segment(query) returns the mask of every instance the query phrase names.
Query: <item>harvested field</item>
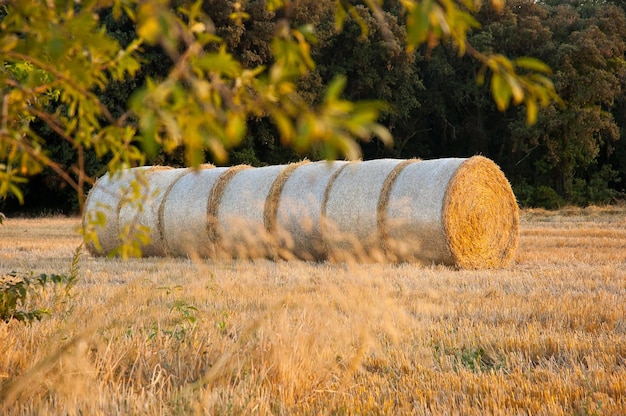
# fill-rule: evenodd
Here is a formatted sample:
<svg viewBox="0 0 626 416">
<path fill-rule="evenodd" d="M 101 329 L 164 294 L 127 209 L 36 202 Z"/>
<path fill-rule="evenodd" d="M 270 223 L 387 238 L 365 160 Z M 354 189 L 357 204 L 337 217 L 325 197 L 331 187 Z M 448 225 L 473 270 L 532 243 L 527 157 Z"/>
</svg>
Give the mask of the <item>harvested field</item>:
<svg viewBox="0 0 626 416">
<path fill-rule="evenodd" d="M 520 211 L 520 240 L 513 262 L 504 269 L 468 270 L 410 264 L 369 264 L 255 260 L 216 261 L 165 257 L 124 260 L 82 255 L 79 265 L 79 281 L 67 299 L 46 290 L 33 300 L 37 306 L 50 309 L 51 316 L 27 326 L 14 321 L 0 324 L 0 412 L 7 415 L 216 414 L 333 414 L 436 415 L 443 414 L 626 415 L 626 207 L 594 207 L 585 209 L 569 208 L 560 211 L 526 210 Z M 75 248 L 80 244 L 79 218 L 9 219 L 0 228 L 0 272 L 68 273 Z"/>
</svg>

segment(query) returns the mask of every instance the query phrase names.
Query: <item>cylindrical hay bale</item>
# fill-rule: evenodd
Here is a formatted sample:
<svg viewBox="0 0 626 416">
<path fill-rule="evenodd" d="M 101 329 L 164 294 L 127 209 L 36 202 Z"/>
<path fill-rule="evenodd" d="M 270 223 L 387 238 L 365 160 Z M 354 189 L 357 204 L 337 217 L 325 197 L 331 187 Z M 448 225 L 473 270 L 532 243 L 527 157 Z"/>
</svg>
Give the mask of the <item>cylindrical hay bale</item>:
<svg viewBox="0 0 626 416">
<path fill-rule="evenodd" d="M 141 252 L 143 256 L 162 256 L 166 255 L 166 249 L 162 238 L 163 226 L 161 221 L 160 210 L 161 206 L 170 190 L 177 180 L 189 170 L 186 169 L 167 169 L 149 170 L 145 188 L 139 190 L 141 198 L 139 200 L 121 204 L 118 220 L 120 231 L 126 227 L 130 227 L 131 233 L 144 233 L 147 238 L 147 244 L 143 244 L 141 248 Z"/>
<path fill-rule="evenodd" d="M 387 159 L 358 162 L 321 162 L 251 168 L 247 166 L 198 170 L 144 168 L 126 171 L 113 178 L 106 176 L 98 180 L 86 203 L 84 222 L 106 206 L 107 225 L 97 233 L 103 250 L 88 247 L 95 254 L 107 254 L 121 243 L 119 236 L 126 224 L 150 227 L 151 244 L 143 249 L 143 255 L 197 255 L 201 257 L 297 257 L 310 260 L 333 259 L 363 259 L 441 263 L 463 268 L 489 268 L 506 266 L 510 261 L 518 244 L 519 232 L 518 207 L 509 183 L 497 165 L 484 157 L 477 156 L 467 159 L 455 158 L 424 161 Z M 136 204 L 122 204 L 131 197 L 130 184 L 136 179 L 139 184 L 147 184 L 141 210 L 137 210 Z"/>
<path fill-rule="evenodd" d="M 200 257 L 212 257 L 215 249 L 209 237 L 207 225 L 208 205 L 211 194 L 217 181 L 229 168 L 213 168 L 209 165 L 203 165 L 199 170 L 188 172 L 177 180 L 171 188 L 162 206 L 162 219 L 163 239 L 168 254 L 176 256 L 196 255 Z"/>
<path fill-rule="evenodd" d="M 120 238 L 119 213 L 124 201 L 128 200 L 132 194 L 131 184 L 147 183 L 148 177 L 148 172 L 162 168 L 147 166 L 119 171 L 112 174 L 108 173 L 97 180 L 85 203 L 83 221 L 83 228 L 88 227 L 87 221 L 97 221 L 96 215 L 104 215 L 105 221 L 104 226 L 95 226 L 95 231 L 100 247 L 98 248 L 93 242 L 89 241 L 86 247 L 91 254 L 98 255 L 107 255 L 120 245 Z"/>
<path fill-rule="evenodd" d="M 286 165 L 277 165 L 238 171 L 228 182 L 220 196 L 216 220 L 216 242 L 223 251 L 221 254 L 227 257 L 241 257 L 245 258 L 275 256 L 276 238 L 266 229 L 265 204 L 273 184 Z"/>
<path fill-rule="evenodd" d="M 497 165 L 487 158 L 478 156 L 468 159 L 455 158 L 424 161 L 407 165 L 398 176 L 392 186 L 384 218 L 389 247 L 399 259 L 441 263 L 471 269 L 502 267 L 509 263 L 518 244 L 519 232 L 519 216 L 516 200 L 509 183 Z"/>
<path fill-rule="evenodd" d="M 276 223 L 280 234 L 289 236 L 292 247 L 285 247 L 296 256 L 305 260 L 321 260 L 327 257 L 327 248 L 323 238 L 321 223 L 322 208 L 324 204 L 324 196 L 329 183 L 343 166 L 347 166 L 348 162 L 340 161 L 326 161 L 306 164 L 295 169 L 289 176 L 283 187 L 278 203 L 276 217 Z"/>
<path fill-rule="evenodd" d="M 381 258 L 384 256 L 381 238 L 378 228 L 378 202 L 387 177 L 402 160 L 394 159 L 380 159 L 364 162 L 353 162 L 346 166 L 335 179 L 329 184 L 326 203 L 324 208 L 323 231 L 325 240 L 328 245 L 331 256 L 336 259 L 351 258 Z"/>
</svg>

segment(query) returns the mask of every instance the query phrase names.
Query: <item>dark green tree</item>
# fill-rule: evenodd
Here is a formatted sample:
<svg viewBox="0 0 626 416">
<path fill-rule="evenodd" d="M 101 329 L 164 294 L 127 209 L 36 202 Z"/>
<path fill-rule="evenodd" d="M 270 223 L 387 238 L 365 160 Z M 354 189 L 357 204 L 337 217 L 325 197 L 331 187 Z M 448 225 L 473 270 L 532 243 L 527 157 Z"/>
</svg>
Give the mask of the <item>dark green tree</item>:
<svg viewBox="0 0 626 416">
<path fill-rule="evenodd" d="M 623 58 L 626 51 L 626 21 L 623 11 L 613 5 L 581 2 L 577 7 L 566 4 L 545 6 L 549 13 L 543 25 L 552 33 L 552 37 L 535 50 L 535 54 L 555 69 L 553 77 L 557 90 L 566 104 L 561 107 L 554 106 L 541 114 L 537 123 L 533 126 L 522 125 L 519 120 L 511 124 L 512 153 L 525 177 L 536 185 L 548 185 L 569 201 L 578 203 L 601 202 L 590 195 L 581 195 L 581 190 L 592 185 L 593 180 L 598 187 L 599 174 L 609 180 L 612 176 L 613 168 L 606 164 L 615 143 L 620 138 L 619 127 L 612 112 L 615 101 L 622 96 L 626 80 L 626 63 Z M 605 182 L 602 187 L 607 188 L 610 184 Z"/>
</svg>

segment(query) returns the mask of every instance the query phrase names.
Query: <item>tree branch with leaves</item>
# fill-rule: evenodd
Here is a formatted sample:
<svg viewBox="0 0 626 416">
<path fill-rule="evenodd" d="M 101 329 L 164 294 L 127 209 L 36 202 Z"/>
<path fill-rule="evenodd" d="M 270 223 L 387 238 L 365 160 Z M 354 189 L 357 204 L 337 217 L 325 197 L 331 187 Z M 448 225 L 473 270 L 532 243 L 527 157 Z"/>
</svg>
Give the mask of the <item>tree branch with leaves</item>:
<svg viewBox="0 0 626 416">
<path fill-rule="evenodd" d="M 88 151 L 105 160 L 109 171 L 144 164 L 147 158 L 162 149 L 168 153 L 183 146 L 187 166 L 203 164 L 207 150 L 215 161 L 225 162 L 231 149 L 239 144 L 246 134 L 250 118 L 269 118 L 275 126 L 281 144 L 303 153 L 312 148 L 321 149 L 325 157 L 354 159 L 361 156 L 359 142 L 377 137 L 387 144 L 393 143 L 391 132 L 378 121 L 389 106 L 377 101 L 352 102 L 341 97 L 348 80 L 339 75 L 329 82 L 320 102 L 308 102 L 298 90 L 297 82 L 317 65 L 311 55 L 316 39 L 312 25 L 293 26 L 287 17 L 278 21 L 271 43 L 272 62 L 264 66 L 244 67 L 215 32 L 210 16 L 202 12 L 202 1 L 191 2 L 179 0 L 175 6 L 166 0 L 132 0 L 34 1 L 5 0 L 1 3 L 0 40 L 0 94 L 2 101 L 0 128 L 0 199 L 12 194 L 22 201 L 20 186 L 29 177 L 47 167 L 52 169 L 75 189 L 82 207 L 84 185 L 94 182 L 94 177 L 86 174 L 84 153 Z M 548 66 L 530 57 L 512 61 L 501 55 L 490 55 L 475 50 L 467 41 L 467 34 L 480 26 L 473 16 L 482 3 L 472 0 L 400 0 L 406 24 L 406 51 L 423 47 L 429 50 L 444 42 L 454 44 L 460 55 L 469 54 L 481 65 L 479 83 L 490 77 L 489 86 L 498 108 L 503 111 L 513 105 L 526 104 L 527 122 L 535 122 L 538 108 L 560 101 L 550 80 Z M 146 48 L 161 48 L 173 63 L 165 77 L 147 79 L 134 93 L 119 117 L 97 97 L 113 82 L 138 77 L 144 64 L 140 52 Z M 49 157 L 46 143 L 34 128 L 35 122 L 43 123 L 71 145 L 77 157 L 74 166 L 64 166 Z M 112 10 L 114 17 L 128 16 L 135 27 L 135 38 L 124 48 L 108 34 L 99 17 L 104 10 Z M 361 22 L 356 6 L 348 0 L 337 0 L 334 26 L 339 32 L 348 18 Z M 229 2 L 232 20 L 243 25 L 250 16 L 246 12 L 246 2 Z M 366 0 L 366 4 L 386 35 L 386 24 L 382 1 Z M 267 0 L 270 13 L 290 8 L 291 1 Z M 490 7 L 500 8 L 503 0 L 492 0 Z"/>
</svg>

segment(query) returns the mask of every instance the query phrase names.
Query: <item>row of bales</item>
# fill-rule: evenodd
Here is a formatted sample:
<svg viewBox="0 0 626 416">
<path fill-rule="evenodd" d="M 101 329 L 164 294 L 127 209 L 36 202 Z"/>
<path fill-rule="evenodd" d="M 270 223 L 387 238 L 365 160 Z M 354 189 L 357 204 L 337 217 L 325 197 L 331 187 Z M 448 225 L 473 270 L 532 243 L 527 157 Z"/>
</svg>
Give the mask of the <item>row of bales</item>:
<svg viewBox="0 0 626 416">
<path fill-rule="evenodd" d="M 178 169 L 158 166 L 134 168 L 100 177 L 88 197 L 84 212 L 84 222 L 99 212 L 106 216 L 105 226 L 97 229 L 98 244 L 89 243 L 88 248 L 94 255 L 107 255 L 120 245 L 122 230 L 131 225 L 139 225 L 149 230 L 149 240 L 142 250 L 143 256 L 196 256 L 213 259 L 258 257 L 311 260 L 346 260 L 350 259 L 451 265 L 461 268 L 488 268 L 505 266 L 510 262 L 518 243 L 519 228 L 518 207 L 509 183 L 497 165 L 487 158 L 476 156 L 471 158 L 349 161 L 303 162 L 254 168 L 248 166 L 218 167 L 203 165 L 197 168 Z M 141 201 L 131 196 L 141 194 Z"/>
</svg>

